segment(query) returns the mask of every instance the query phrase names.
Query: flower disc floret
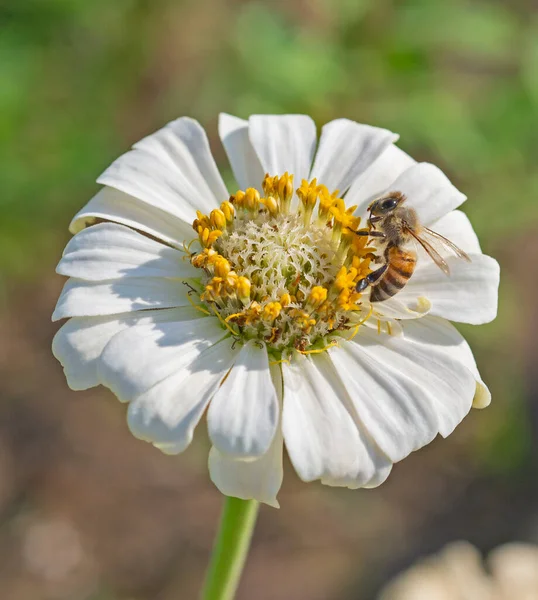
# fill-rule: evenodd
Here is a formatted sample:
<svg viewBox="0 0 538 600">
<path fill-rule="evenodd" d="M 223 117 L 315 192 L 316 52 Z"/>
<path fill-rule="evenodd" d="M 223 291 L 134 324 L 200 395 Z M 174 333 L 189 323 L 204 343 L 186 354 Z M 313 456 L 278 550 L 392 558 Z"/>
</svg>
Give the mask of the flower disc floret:
<svg viewBox="0 0 538 600">
<path fill-rule="evenodd" d="M 353 209 L 346 209 L 344 201 L 315 180 L 303 182 L 296 192 L 300 202 L 296 212 L 291 209 L 293 193 L 293 177 L 286 172 L 281 178 L 267 175 L 262 183 L 264 197 L 254 188 L 238 191 L 208 215 L 198 214 L 192 226 L 198 233 L 202 249 L 191 256 L 191 263 L 201 270 L 200 281 L 203 291 L 199 298 L 237 338 L 263 340 L 276 354 L 292 348 L 302 353 L 318 352 L 329 346 L 328 336 L 339 335 L 360 323 L 363 307 L 360 294 L 354 292 L 357 281 L 370 272 L 371 249 L 366 248 L 366 237 L 357 243 L 350 241 L 361 220 L 351 215 Z M 314 207 L 322 196 L 324 204 L 319 207 L 318 218 L 312 222 Z"/>
</svg>

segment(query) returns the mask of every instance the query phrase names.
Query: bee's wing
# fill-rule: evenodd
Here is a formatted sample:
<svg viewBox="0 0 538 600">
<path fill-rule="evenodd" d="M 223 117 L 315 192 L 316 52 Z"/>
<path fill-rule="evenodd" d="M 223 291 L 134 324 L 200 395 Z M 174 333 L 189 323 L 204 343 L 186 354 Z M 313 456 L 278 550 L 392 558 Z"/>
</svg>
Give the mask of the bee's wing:
<svg viewBox="0 0 538 600">
<path fill-rule="evenodd" d="M 465 252 L 448 239 L 440 234 L 428 228 L 423 227 L 421 231 L 421 236 L 423 237 L 430 238 L 432 243 L 436 241 L 438 243 L 452 251 L 458 257 L 467 261 L 467 262 L 471 262 L 471 259 L 466 252 Z"/>
<path fill-rule="evenodd" d="M 446 275 L 450 275 L 450 269 L 448 264 L 446 261 L 439 253 L 430 242 L 420 235 L 415 232 L 410 228 L 406 228 L 406 232 L 410 234 L 422 247 L 432 259 L 435 263 Z"/>
</svg>

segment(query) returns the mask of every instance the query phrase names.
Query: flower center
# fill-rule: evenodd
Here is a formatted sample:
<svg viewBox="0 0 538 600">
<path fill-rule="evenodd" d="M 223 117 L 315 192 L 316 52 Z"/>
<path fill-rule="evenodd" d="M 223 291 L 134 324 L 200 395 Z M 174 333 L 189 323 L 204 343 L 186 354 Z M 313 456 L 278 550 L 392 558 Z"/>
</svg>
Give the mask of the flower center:
<svg viewBox="0 0 538 600">
<path fill-rule="evenodd" d="M 356 235 L 361 219 L 352 215 L 356 207 L 347 207 L 337 191 L 330 193 L 326 186 L 304 180 L 295 192 L 300 201 L 296 209 L 291 206 L 294 195 L 293 177 L 286 173 L 282 177 L 266 175 L 262 185 L 264 196 L 253 188 L 237 192 L 208 215 L 198 212 L 192 228 L 197 232 L 201 250 L 189 256 L 192 264 L 201 270 L 198 289 L 191 288 L 190 294 L 197 293 L 202 304 L 196 306 L 205 312 L 214 313 L 236 338 L 263 340 L 274 354 L 281 355 L 285 351 L 294 349 L 303 354 L 321 352 L 337 342 L 332 337 L 356 330 L 368 314 L 369 302 L 363 303 L 356 289 L 357 282 L 371 272 L 370 263 L 376 256 L 376 248 L 367 247 L 368 236 Z"/>
</svg>

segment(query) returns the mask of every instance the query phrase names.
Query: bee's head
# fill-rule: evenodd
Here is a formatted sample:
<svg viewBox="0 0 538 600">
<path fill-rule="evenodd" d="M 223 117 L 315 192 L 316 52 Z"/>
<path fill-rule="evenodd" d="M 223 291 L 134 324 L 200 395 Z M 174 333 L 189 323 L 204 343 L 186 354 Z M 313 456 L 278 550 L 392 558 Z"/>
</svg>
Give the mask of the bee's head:
<svg viewBox="0 0 538 600">
<path fill-rule="evenodd" d="M 369 205 L 368 210 L 370 213 L 370 220 L 374 217 L 384 217 L 389 215 L 405 200 L 405 196 L 400 192 L 390 192 L 375 200 Z"/>
</svg>

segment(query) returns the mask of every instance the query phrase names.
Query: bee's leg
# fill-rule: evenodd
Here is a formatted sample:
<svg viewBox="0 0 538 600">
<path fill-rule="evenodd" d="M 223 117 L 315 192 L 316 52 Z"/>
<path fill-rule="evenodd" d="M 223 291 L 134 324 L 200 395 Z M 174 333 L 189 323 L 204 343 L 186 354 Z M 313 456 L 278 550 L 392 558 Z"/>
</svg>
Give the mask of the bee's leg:
<svg viewBox="0 0 538 600">
<path fill-rule="evenodd" d="M 364 278 L 358 281 L 356 285 L 355 291 L 359 293 L 365 290 L 368 286 L 375 285 L 380 279 L 384 274 L 388 267 L 388 263 L 385 264 L 368 275 Z"/>
<path fill-rule="evenodd" d="M 384 238 L 387 236 L 382 232 L 367 230 L 359 230 L 354 232 L 356 235 L 369 237 Z"/>
</svg>

